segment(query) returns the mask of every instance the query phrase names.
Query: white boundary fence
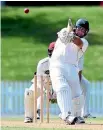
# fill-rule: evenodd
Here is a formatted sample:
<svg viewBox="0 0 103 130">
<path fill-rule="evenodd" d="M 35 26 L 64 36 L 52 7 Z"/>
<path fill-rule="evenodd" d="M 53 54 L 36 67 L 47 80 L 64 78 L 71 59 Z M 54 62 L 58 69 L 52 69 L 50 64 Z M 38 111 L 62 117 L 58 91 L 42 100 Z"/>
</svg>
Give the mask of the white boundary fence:
<svg viewBox="0 0 103 130">
<path fill-rule="evenodd" d="M 27 81 L 21 82 L 14 82 L 6 81 L 2 81 L 1 84 L 1 115 L 20 115 L 24 114 L 24 94 L 25 88 L 29 88 L 31 84 L 31 83 Z M 91 82 L 90 93 L 90 94 L 89 111 L 94 114 L 99 116 L 103 116 L 103 82 Z M 60 111 L 57 104 L 51 104 L 50 107 L 50 113 L 56 115 L 57 113 L 58 115 Z M 44 113 L 46 112 L 45 105 L 44 106 Z M 70 104 L 71 106 L 71 101 Z"/>
</svg>

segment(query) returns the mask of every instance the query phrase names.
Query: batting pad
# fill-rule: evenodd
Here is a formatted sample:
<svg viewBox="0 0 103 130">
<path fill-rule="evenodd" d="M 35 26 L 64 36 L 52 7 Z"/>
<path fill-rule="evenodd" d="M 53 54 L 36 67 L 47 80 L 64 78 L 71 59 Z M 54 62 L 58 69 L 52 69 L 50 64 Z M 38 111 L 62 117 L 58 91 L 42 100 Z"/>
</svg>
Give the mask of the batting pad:
<svg viewBox="0 0 103 130">
<path fill-rule="evenodd" d="M 25 90 L 24 102 L 25 108 L 25 117 L 29 117 L 33 119 L 34 113 L 34 92 L 33 91 L 28 89 L 27 87 Z"/>
<path fill-rule="evenodd" d="M 82 112 L 82 109 L 84 105 L 84 97 L 85 96 L 81 95 L 80 96 L 73 99 L 72 101 L 73 109 L 73 114 L 72 112 L 73 116 L 81 116 Z"/>
<path fill-rule="evenodd" d="M 68 113 L 70 110 L 69 100 L 68 102 L 69 98 L 69 91 L 65 89 L 66 90 L 62 90 L 56 93 L 57 95 L 57 99 L 58 105 L 62 114 L 61 118 L 64 120 L 65 120 L 68 115 Z"/>
<path fill-rule="evenodd" d="M 37 87 L 37 99 L 40 95 L 40 88 Z M 34 84 L 32 84 L 29 89 L 29 90 L 34 92 Z M 26 89 L 27 89 L 27 88 L 26 87 Z"/>
</svg>

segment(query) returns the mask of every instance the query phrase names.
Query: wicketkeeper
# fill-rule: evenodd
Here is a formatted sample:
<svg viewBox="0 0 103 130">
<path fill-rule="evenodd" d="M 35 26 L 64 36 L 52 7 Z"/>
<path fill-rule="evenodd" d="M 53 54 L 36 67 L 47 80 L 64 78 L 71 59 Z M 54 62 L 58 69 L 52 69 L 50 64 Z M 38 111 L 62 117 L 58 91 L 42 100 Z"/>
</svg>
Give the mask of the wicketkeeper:
<svg viewBox="0 0 103 130">
<path fill-rule="evenodd" d="M 49 45 L 48 52 L 48 57 L 44 58 L 45 59 L 40 60 L 37 66 L 37 72 L 34 74 L 38 76 L 37 79 L 37 97 L 38 95 L 37 102 L 37 119 L 40 119 L 40 98 L 41 100 L 40 91 L 41 81 L 40 76 L 43 76 L 43 83 L 44 93 L 46 93 L 46 89 L 47 79 L 48 78 L 44 77 L 48 75 L 49 77 L 49 61 L 52 54 L 52 50 L 53 52 L 55 42 L 53 42 Z M 31 80 L 32 84 L 30 87 L 31 88 L 26 88 L 25 91 L 24 101 L 25 105 L 25 117 L 24 122 L 27 123 L 33 122 L 34 114 L 34 78 Z M 53 91 L 51 86 L 51 88 L 49 94 L 49 99 L 51 103 L 55 103 L 56 101 L 55 93 Z M 51 84 L 51 80 L 49 80 L 50 86 Z"/>
</svg>

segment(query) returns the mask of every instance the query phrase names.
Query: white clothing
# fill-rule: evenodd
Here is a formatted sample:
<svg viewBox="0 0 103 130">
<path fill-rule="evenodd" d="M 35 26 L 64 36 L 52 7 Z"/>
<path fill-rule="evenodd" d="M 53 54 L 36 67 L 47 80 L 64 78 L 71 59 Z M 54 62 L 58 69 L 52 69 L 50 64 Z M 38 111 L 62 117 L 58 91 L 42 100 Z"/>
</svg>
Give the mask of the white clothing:
<svg viewBox="0 0 103 130">
<path fill-rule="evenodd" d="M 72 96 L 74 98 L 81 96 L 82 92 L 81 89 L 78 75 L 77 68 L 76 66 L 79 59 L 83 54 L 86 50 L 88 45 L 88 42 L 84 39 L 82 39 L 83 43 L 83 48 L 81 49 L 76 45 L 73 42 L 67 43 L 66 44 L 61 41 L 60 38 L 58 38 L 55 44 L 55 47 L 50 60 L 50 75 L 52 83 L 53 88 L 57 95 L 57 98 L 60 97 L 58 96 L 64 92 L 62 91 L 67 91 L 69 86 L 70 88 L 71 86 Z M 66 115 L 67 111 L 68 109 L 69 111 L 69 106 L 65 105 L 68 104 L 68 100 L 65 101 L 65 100 L 62 95 L 61 97 L 62 99 L 62 105 L 64 109 L 61 108 L 61 105 L 59 101 L 58 103 L 58 99 L 57 100 L 59 107 L 61 111 L 62 115 L 65 115 L 65 119 L 68 115 Z M 75 113 L 79 111 L 77 109 L 77 111 Z M 80 108 L 82 106 L 81 104 Z M 69 94 L 68 97 L 69 99 Z M 63 41 L 65 41 L 64 39 Z M 63 117 L 64 119 L 64 116 Z"/>
<path fill-rule="evenodd" d="M 88 114 L 89 114 L 89 107 L 90 93 L 90 83 L 82 74 L 81 79 L 81 83 L 80 84 L 82 89 L 82 93 L 84 96 L 84 106 L 82 110 L 82 116 L 84 116 Z M 79 59 L 78 66 L 78 72 L 83 70 L 84 60 L 84 56 L 83 56 Z"/>
<path fill-rule="evenodd" d="M 34 102 L 34 93 L 33 95 L 34 87 L 35 87 L 34 84 L 34 77 L 31 81 L 32 83 L 29 89 L 27 87 L 25 90 L 24 103 L 25 101 L 25 118 L 28 117 L 33 119 L 34 115 L 33 112 L 34 114 L 34 104 L 33 106 Z M 47 80 L 45 76 L 49 75 L 49 57 L 47 57 L 39 61 L 38 65 L 37 66 L 37 87 L 40 88 L 41 84 L 41 80 L 40 76 L 43 76 L 43 90 L 46 85 L 47 81 Z M 38 95 L 37 102 L 37 110 L 40 109 L 40 101 L 41 97 L 42 96 Z"/>
<path fill-rule="evenodd" d="M 82 116 L 84 116 L 91 113 L 89 113 L 89 108 L 90 94 L 90 83 L 82 74 L 81 82 L 82 92 L 84 96 L 84 103 L 85 101 L 84 106 L 82 112 Z"/>
<path fill-rule="evenodd" d="M 68 87 L 71 87 L 72 91 L 72 96 L 73 98 L 80 95 L 82 93 L 80 87 L 78 74 L 76 70 L 76 67 L 73 65 L 66 64 L 65 67 L 66 68 L 61 68 L 60 70 L 57 66 L 57 69 L 56 67 L 50 70 L 50 75 L 52 83 L 52 86 L 55 92 L 60 92 L 58 91 L 64 90 L 64 88 L 68 89 Z"/>
<path fill-rule="evenodd" d="M 59 105 L 61 112 L 62 110 L 62 115 L 61 116 L 64 121 L 65 119 L 65 118 L 68 114 L 68 112 L 71 111 L 70 107 L 71 107 L 69 103 L 69 90 L 61 90 L 63 91 L 59 91 L 57 94 L 57 101 Z M 67 101 L 68 99 L 68 103 Z"/>
<path fill-rule="evenodd" d="M 39 62 L 37 66 L 37 87 L 40 88 L 41 84 L 41 76 L 43 76 L 43 84 L 44 88 L 47 82 L 47 80 L 46 76 L 49 75 L 49 57 L 47 57 L 43 59 L 39 61 Z M 30 90 L 33 90 L 34 92 L 34 84 L 32 84 L 30 88 Z M 34 78 L 30 81 L 33 83 L 34 83 Z"/>
<path fill-rule="evenodd" d="M 67 43 L 65 46 L 65 44 L 61 42 L 60 38 L 58 38 L 55 44 L 55 46 L 54 50 L 52 54 L 51 60 L 49 61 L 51 61 L 50 66 L 50 68 L 55 67 L 59 67 L 57 66 L 64 67 L 65 65 L 65 63 L 76 65 L 77 65 L 77 63 L 80 57 L 82 57 L 82 56 L 86 50 L 88 46 L 88 43 L 86 39 L 82 38 L 81 39 L 83 42 L 83 46 L 81 50 L 77 45 L 76 46 L 73 42 Z"/>
<path fill-rule="evenodd" d="M 79 59 L 79 60 L 77 64 L 78 70 L 78 72 L 82 70 L 83 70 L 84 64 L 84 55 L 80 58 Z"/>
</svg>

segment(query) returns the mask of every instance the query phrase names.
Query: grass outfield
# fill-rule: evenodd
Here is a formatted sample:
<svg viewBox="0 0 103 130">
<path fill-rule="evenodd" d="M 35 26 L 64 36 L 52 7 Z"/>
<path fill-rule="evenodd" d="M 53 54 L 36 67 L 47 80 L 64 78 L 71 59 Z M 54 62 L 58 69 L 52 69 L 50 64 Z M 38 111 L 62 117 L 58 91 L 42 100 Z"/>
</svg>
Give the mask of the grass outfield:
<svg viewBox="0 0 103 130">
<path fill-rule="evenodd" d="M 90 24 L 90 33 L 87 38 L 90 44 L 90 45 L 85 55 L 84 74 L 89 80 L 103 80 L 103 9 L 100 7 L 71 7 L 65 6 L 67 7 L 34 7 L 30 8 L 30 13 L 28 14 L 24 14 L 23 10 L 25 9 L 22 7 L 17 8 L 7 7 L 1 9 L 1 29 L 2 33 L 1 43 L 2 41 L 1 49 L 1 53 L 2 57 L 1 62 L 1 79 L 4 80 L 30 80 L 33 76 L 34 71 L 36 70 L 36 66 L 39 60 L 47 56 L 47 48 L 50 42 L 55 41 L 56 37 L 56 32 L 60 31 L 59 30 L 67 25 L 68 18 L 70 17 L 73 19 L 73 23 L 79 18 L 86 18 L 89 20 Z"/>
</svg>

